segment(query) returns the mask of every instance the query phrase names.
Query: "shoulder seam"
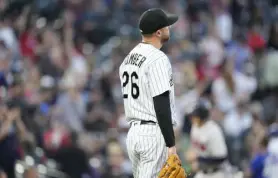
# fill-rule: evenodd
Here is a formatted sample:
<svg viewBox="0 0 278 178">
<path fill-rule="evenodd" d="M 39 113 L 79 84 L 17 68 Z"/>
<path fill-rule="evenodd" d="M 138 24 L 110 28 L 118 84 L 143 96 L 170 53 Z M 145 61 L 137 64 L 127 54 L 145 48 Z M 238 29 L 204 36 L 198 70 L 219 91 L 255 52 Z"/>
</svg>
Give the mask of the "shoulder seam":
<svg viewBox="0 0 278 178">
<path fill-rule="evenodd" d="M 167 56 L 164 54 L 160 56 L 149 63 L 147 64 L 149 65 L 155 62 L 160 59 L 163 60 L 163 59 L 167 59 Z"/>
</svg>

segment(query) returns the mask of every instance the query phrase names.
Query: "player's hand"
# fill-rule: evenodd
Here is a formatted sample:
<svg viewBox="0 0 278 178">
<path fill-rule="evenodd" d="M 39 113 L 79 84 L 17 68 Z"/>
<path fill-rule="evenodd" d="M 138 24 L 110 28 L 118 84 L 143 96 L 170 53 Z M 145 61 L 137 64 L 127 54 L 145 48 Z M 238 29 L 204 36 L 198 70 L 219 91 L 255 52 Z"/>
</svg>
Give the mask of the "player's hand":
<svg viewBox="0 0 278 178">
<path fill-rule="evenodd" d="M 169 147 L 168 150 L 168 157 L 172 155 L 177 155 L 176 147 L 174 145 L 173 147 Z"/>
</svg>

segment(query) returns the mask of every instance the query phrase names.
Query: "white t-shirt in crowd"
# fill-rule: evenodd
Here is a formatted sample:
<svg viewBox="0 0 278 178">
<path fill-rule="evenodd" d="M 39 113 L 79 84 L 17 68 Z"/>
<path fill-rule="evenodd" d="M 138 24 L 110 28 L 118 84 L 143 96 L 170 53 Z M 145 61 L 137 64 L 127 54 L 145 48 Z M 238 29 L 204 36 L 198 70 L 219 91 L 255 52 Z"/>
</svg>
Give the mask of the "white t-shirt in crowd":
<svg viewBox="0 0 278 178">
<path fill-rule="evenodd" d="M 223 13 L 219 15 L 216 18 L 216 24 L 217 34 L 219 34 L 220 38 L 225 42 L 230 42 L 232 38 L 232 19 L 230 15 L 230 14 L 227 13 Z"/>
<path fill-rule="evenodd" d="M 220 65 L 223 60 L 224 54 L 224 49 L 221 41 L 215 37 L 209 36 L 205 38 L 204 38 L 199 45 L 200 49 L 207 55 L 207 60 L 209 68 L 210 67 L 215 67 L 219 65 Z"/>
<path fill-rule="evenodd" d="M 252 123 L 252 119 L 253 121 L 251 114 L 248 112 L 246 112 L 241 115 L 238 114 L 240 113 L 236 110 L 234 110 L 230 112 L 225 116 L 223 123 L 224 131 L 227 135 L 235 137 L 238 137 L 242 132 L 251 127 Z"/>
<path fill-rule="evenodd" d="M 199 94 L 198 93 L 196 90 L 192 90 L 176 98 L 176 112 L 177 118 L 176 116 L 177 125 L 181 127 L 184 123 L 184 118 L 185 114 L 187 114 L 191 113 L 194 109 L 196 105 L 199 98 Z"/>
<path fill-rule="evenodd" d="M 234 72 L 233 76 L 235 84 L 235 92 L 231 93 L 227 87 L 225 82 L 223 78 L 221 77 L 220 77 L 213 82 L 212 90 L 216 104 L 217 108 L 224 112 L 228 112 L 236 107 L 236 98 L 240 98 L 249 97 L 252 92 L 254 92 L 257 86 L 257 82 L 255 78 L 246 76 L 238 72 Z"/>
<path fill-rule="evenodd" d="M 17 50 L 18 44 L 16 37 L 12 29 L 13 28 L 7 27 L 4 27 L 0 28 L 0 40 L 3 40 L 5 44 L 10 49 Z"/>
</svg>

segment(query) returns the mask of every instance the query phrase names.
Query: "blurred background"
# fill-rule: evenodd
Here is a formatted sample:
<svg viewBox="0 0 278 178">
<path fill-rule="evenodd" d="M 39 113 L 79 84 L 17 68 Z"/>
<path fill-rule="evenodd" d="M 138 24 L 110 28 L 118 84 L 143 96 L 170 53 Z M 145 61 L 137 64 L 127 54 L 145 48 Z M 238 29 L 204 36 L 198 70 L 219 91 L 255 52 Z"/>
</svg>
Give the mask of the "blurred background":
<svg viewBox="0 0 278 178">
<path fill-rule="evenodd" d="M 229 153 L 229 159 L 232 164 L 244 172 L 245 177 L 258 176 L 254 167 L 254 160 L 266 154 L 267 143 L 277 137 L 278 79 L 278 0 L 272 0 L 0 0 L 0 164 L 0 178 L 22 177 L 27 178 L 47 177 L 96 178 L 132 178 L 131 165 L 126 155 L 125 139 L 129 126 L 125 120 L 120 82 L 118 76 L 118 67 L 129 51 L 139 42 L 141 37 L 137 25 L 140 14 L 147 9 L 153 7 L 161 7 L 167 11 L 179 14 L 180 19 L 172 29 L 171 40 L 162 49 L 169 57 L 173 66 L 179 127 L 176 130 L 178 151 L 187 171 L 193 174 L 197 168 L 190 158 L 194 153 L 188 149 L 190 145 L 190 132 L 191 124 L 189 114 L 193 109 L 197 99 L 202 96 L 210 99 L 214 106 L 211 111 L 211 118 L 220 124 L 224 131 Z"/>
</svg>

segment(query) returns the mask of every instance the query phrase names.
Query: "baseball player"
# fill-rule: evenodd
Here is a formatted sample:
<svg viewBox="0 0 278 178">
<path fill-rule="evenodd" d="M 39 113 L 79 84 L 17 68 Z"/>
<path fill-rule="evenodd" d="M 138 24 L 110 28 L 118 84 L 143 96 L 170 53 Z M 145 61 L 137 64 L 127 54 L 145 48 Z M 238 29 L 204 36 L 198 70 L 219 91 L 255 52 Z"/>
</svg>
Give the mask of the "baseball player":
<svg viewBox="0 0 278 178">
<path fill-rule="evenodd" d="M 191 144 L 196 156 L 195 155 L 194 161 L 196 161 L 198 166 L 197 173 L 194 178 L 223 178 L 228 176 L 222 169 L 223 165 L 227 158 L 227 149 L 223 133 L 220 127 L 214 121 L 209 119 L 210 104 L 207 100 L 201 99 L 197 105 L 191 116 L 192 116 L 192 127 L 190 136 L 191 138 Z"/>
<path fill-rule="evenodd" d="M 156 178 L 159 172 L 166 160 L 168 156 L 176 154 L 175 139 L 173 128 L 175 124 L 174 88 L 173 78 L 171 65 L 169 59 L 160 49 L 164 43 L 168 41 L 170 37 L 169 26 L 173 25 L 178 20 L 178 16 L 173 14 L 169 14 L 160 9 L 155 8 L 148 10 L 141 15 L 139 23 L 139 28 L 142 35 L 142 42 L 135 46 L 125 58 L 120 66 L 119 71 L 122 89 L 124 103 L 125 115 L 130 125 L 127 137 L 127 149 L 129 157 L 132 163 L 134 178 Z"/>
</svg>

